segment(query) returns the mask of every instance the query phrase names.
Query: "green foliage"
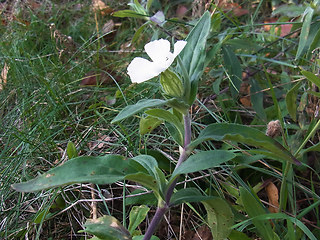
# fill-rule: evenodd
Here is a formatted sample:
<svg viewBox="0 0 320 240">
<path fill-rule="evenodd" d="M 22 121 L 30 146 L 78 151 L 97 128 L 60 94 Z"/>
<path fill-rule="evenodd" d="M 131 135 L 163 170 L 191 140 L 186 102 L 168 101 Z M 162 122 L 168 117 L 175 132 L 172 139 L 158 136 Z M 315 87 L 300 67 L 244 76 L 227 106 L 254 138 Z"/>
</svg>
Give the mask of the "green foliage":
<svg viewBox="0 0 320 240">
<path fill-rule="evenodd" d="M 203 196 L 198 189 L 194 188 L 185 188 L 179 190 L 175 193 L 172 196 L 170 204 L 174 205 L 178 205 L 183 203 L 194 202 L 199 202 L 207 200 L 213 198 L 209 196 Z"/>
<path fill-rule="evenodd" d="M 98 237 L 98 239 L 105 240 L 128 240 L 132 239 L 129 232 L 125 229 L 117 219 L 111 216 L 104 216 L 97 219 L 92 220 L 88 220 L 84 225 L 85 229 L 78 232 L 86 232 L 94 235 Z"/>
<path fill-rule="evenodd" d="M 129 166 L 129 161 L 124 159 L 124 157 L 117 155 L 106 155 L 108 156 L 96 157 L 84 156 L 73 158 L 62 165 L 52 169 L 36 178 L 23 183 L 12 184 L 12 186 L 16 191 L 25 192 L 32 192 L 74 183 L 82 183 L 89 182 L 99 184 L 106 184 L 121 180 L 128 174 L 134 170 Z"/>
<path fill-rule="evenodd" d="M 139 127 L 139 131 L 141 135 L 144 135 L 151 132 L 163 122 L 163 121 L 158 119 L 158 118 L 150 116 L 146 116 L 148 117 L 142 117 L 140 120 Z"/>
<path fill-rule="evenodd" d="M 238 95 L 240 87 L 242 76 L 242 69 L 239 61 L 237 57 L 234 53 L 229 47 L 225 46 L 222 49 L 224 59 L 225 67 L 227 70 L 228 74 L 228 78 L 230 82 L 231 92 L 233 97 L 235 97 Z"/>
<path fill-rule="evenodd" d="M 126 206 L 143 204 L 156 207 L 169 207 L 184 203 L 191 209 L 190 219 L 200 225 L 204 224 L 202 217 L 205 213 L 198 201 L 203 201 L 208 214 L 208 223 L 215 239 L 279 239 L 318 239 L 319 216 L 318 175 L 320 167 L 317 160 L 319 149 L 317 133 L 320 122 L 317 118 L 320 81 L 318 77 L 319 63 L 318 48 L 320 39 L 318 1 L 296 5 L 281 0 L 268 2 L 234 1 L 232 10 L 225 9 L 225 5 L 210 5 L 202 17 L 196 20 L 197 10 L 191 1 L 173 1 L 166 5 L 159 1 L 135 1 L 129 3 L 130 9 L 123 10 L 123 5 L 112 1 L 108 3 L 115 12 L 110 15 L 98 10 L 93 12 L 90 5 L 77 1 L 41 3 L 41 8 L 10 6 L 2 13 L 0 51 L 0 116 L 1 196 L 1 221 L 0 238 L 61 239 L 83 227 L 78 224 L 89 217 L 88 204 L 82 201 L 95 194 L 99 211 L 129 220 L 129 232 L 114 217 L 102 217 L 96 222 L 88 221 L 85 232 L 95 234 L 95 239 L 143 239 L 145 227 L 136 229 L 146 218 L 148 206 L 132 207 L 129 215 Z M 159 38 L 188 40 L 187 46 L 176 59 L 177 66 L 170 68 L 169 78 L 160 77 L 160 85 L 152 80 L 140 85 L 129 83 L 125 67 L 148 41 Z M 283 212 L 272 214 L 267 211 L 266 191 L 262 186 L 271 181 L 281 190 L 279 202 Z M 283 134 L 273 139 L 248 124 L 265 129 L 267 121 L 280 119 Z M 97 82 L 91 86 L 79 84 L 90 74 Z M 115 24 L 114 28 L 105 32 L 105 23 L 112 19 Z M 17 193 L 10 189 L 10 184 L 30 180 L 12 186 L 22 192 L 37 191 L 33 193 Z M 158 24 L 154 21 L 157 10 L 165 15 Z M 182 119 L 191 112 L 192 128 Z M 67 47 L 66 36 L 72 36 L 73 47 Z M 177 19 L 179 7 L 189 10 Z M 66 185 L 87 182 L 106 185 Z M 141 112 L 140 126 L 133 116 Z M 185 188 L 175 184 L 185 178 Z M 230 205 L 219 197 L 212 199 L 211 195 L 226 197 Z M 271 5 L 275 19 L 269 20 Z M 154 234 L 162 238 L 163 228 Z M 298 157 L 303 166 L 290 165 L 297 162 Z M 119 181 L 126 183 L 119 192 Z M 115 103 L 110 104 L 109 98 L 115 97 Z M 237 14 L 242 11 L 250 11 L 242 16 Z M 10 67 L 6 77 L 5 64 Z M 17 10 L 8 17 L 11 8 Z M 252 191 L 245 182 L 255 187 Z M 147 216 L 153 218 L 153 210 Z M 306 85 L 302 75 L 309 81 Z M 47 190 L 59 186 L 55 191 Z M 111 78 L 106 79 L 102 72 Z"/>
<path fill-rule="evenodd" d="M 69 159 L 71 159 L 77 157 L 78 157 L 78 153 L 75 146 L 72 142 L 68 142 L 67 149 L 67 154 Z"/>
<path fill-rule="evenodd" d="M 291 117 L 294 121 L 296 121 L 297 105 L 296 101 L 299 87 L 301 86 L 301 85 L 300 81 L 299 83 L 295 84 L 293 88 L 289 90 L 289 91 L 286 96 L 286 105 L 289 113 Z"/>
<path fill-rule="evenodd" d="M 228 203 L 223 199 L 216 197 L 215 198 L 208 200 L 203 201 L 203 203 L 206 209 L 208 215 L 207 220 L 212 233 L 213 239 L 222 240 L 228 237 L 231 231 L 231 228 L 234 223 L 234 215 Z"/>
<path fill-rule="evenodd" d="M 229 151 L 219 150 L 215 150 L 213 151 L 206 151 L 200 152 L 191 156 L 185 161 L 181 164 L 181 166 L 174 171 L 171 178 L 175 178 L 177 175 L 181 174 L 185 174 L 199 171 L 204 170 L 210 168 L 216 167 L 234 158 L 235 154 Z"/>
<path fill-rule="evenodd" d="M 129 223 L 128 230 L 132 236 L 135 230 L 139 225 L 146 217 L 150 209 L 146 206 L 144 205 L 140 205 L 142 206 L 136 206 L 132 207 L 132 208 L 129 215 Z"/>
<path fill-rule="evenodd" d="M 173 126 L 174 126 L 178 133 L 179 134 L 178 143 L 180 143 L 181 146 L 183 141 L 184 135 L 184 128 L 177 116 L 166 110 L 162 109 L 157 109 L 157 108 L 155 109 L 151 109 L 146 111 L 145 113 L 151 116 L 167 122 Z"/>
<path fill-rule="evenodd" d="M 269 151 L 268 155 L 273 156 L 277 159 L 285 160 L 293 163 L 300 164 L 298 160 L 285 148 L 278 142 L 270 137 L 267 136 L 262 132 L 258 130 L 251 127 L 246 126 L 237 124 L 225 123 L 221 123 L 217 124 L 211 124 L 200 133 L 198 138 L 191 143 L 190 147 L 195 147 L 199 144 L 205 141 L 212 140 L 221 141 L 225 140 L 234 141 L 254 146 L 260 149 L 264 149 Z"/>
<path fill-rule="evenodd" d="M 253 219 L 256 217 L 265 214 L 267 210 L 262 206 L 262 204 L 259 199 L 253 191 L 250 191 L 245 188 L 240 188 L 240 195 L 242 203 L 249 217 L 252 218 L 252 222 L 261 235 L 262 239 L 279 239 L 279 238 L 275 233 L 272 228 L 271 223 L 267 220 L 261 220 Z"/>
<path fill-rule="evenodd" d="M 159 99 L 144 99 L 146 100 L 141 100 L 135 104 L 134 105 L 130 105 L 126 107 L 113 119 L 111 123 L 115 123 L 134 115 L 135 114 L 140 112 L 147 108 L 157 107 L 165 105 L 167 102 L 167 101 Z"/>
<path fill-rule="evenodd" d="M 164 92 L 168 95 L 172 97 L 180 98 L 183 97 L 184 92 L 183 85 L 178 75 L 168 69 L 160 74 L 160 82 Z"/>
</svg>

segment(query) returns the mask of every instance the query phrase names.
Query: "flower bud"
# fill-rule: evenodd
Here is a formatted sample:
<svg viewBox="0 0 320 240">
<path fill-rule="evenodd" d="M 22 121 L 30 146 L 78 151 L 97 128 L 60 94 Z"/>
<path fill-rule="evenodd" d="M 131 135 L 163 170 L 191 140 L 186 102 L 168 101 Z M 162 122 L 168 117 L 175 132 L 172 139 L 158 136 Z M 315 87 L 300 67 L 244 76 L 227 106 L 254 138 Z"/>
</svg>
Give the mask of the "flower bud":
<svg viewBox="0 0 320 240">
<path fill-rule="evenodd" d="M 184 92 L 184 88 L 182 82 L 177 74 L 168 69 L 160 74 L 160 83 L 164 92 L 169 96 L 179 98 L 183 96 Z"/>
</svg>

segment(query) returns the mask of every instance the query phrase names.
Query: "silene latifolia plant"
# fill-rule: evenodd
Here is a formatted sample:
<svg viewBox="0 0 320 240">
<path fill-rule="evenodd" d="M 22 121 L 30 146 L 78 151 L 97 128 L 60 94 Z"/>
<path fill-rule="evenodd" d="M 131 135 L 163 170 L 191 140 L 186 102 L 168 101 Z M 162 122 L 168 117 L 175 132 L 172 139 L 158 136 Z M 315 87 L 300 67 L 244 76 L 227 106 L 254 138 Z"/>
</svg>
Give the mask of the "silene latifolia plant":
<svg viewBox="0 0 320 240">
<path fill-rule="evenodd" d="M 95 239 L 159 239 L 153 235 L 162 218 L 171 207 L 182 203 L 201 202 L 207 211 L 207 220 L 204 220 L 210 228 L 214 239 L 224 239 L 228 237 L 234 224 L 234 215 L 228 202 L 222 198 L 204 195 L 196 188 L 176 188 L 177 181 L 186 174 L 217 167 L 242 154 L 229 150 L 217 150 L 201 151 L 198 146 L 203 142 L 209 140 L 224 141 L 235 141 L 263 149 L 259 153 L 292 163 L 296 162 L 295 157 L 278 142 L 258 130 L 245 126 L 235 124 L 219 123 L 212 124 L 201 131 L 197 138 L 192 139 L 190 109 L 196 98 L 199 81 L 206 65 L 206 45 L 210 30 L 211 19 L 209 12 L 205 12 L 184 41 L 175 41 L 173 52 L 170 51 L 170 44 L 168 40 L 161 39 L 150 42 L 145 45 L 145 50 L 152 61 L 137 56 L 128 66 L 128 74 L 133 82 L 140 83 L 159 76 L 160 84 L 164 99 L 145 99 L 126 107 L 113 119 L 112 123 L 117 123 L 140 112 L 145 112 L 140 120 L 140 134 L 147 133 L 164 122 L 170 134 L 180 150 L 180 155 L 176 162 L 175 169 L 169 173 L 159 168 L 158 159 L 150 155 L 144 154 L 128 159 L 120 155 L 90 156 L 73 157 L 66 162 L 33 179 L 26 182 L 14 184 L 13 188 L 20 192 L 31 192 L 78 183 L 110 184 L 119 181 L 127 180 L 135 182 L 151 190 L 157 200 L 157 209 L 144 235 L 136 229 L 145 218 L 149 209 L 147 206 L 133 207 L 130 213 L 128 229 L 126 228 L 125 217 L 123 226 L 115 217 L 105 216 L 92 220 L 88 220 L 83 231 L 95 235 Z M 243 202 L 248 202 L 252 200 L 250 193 L 243 195 L 248 197 Z"/>
</svg>

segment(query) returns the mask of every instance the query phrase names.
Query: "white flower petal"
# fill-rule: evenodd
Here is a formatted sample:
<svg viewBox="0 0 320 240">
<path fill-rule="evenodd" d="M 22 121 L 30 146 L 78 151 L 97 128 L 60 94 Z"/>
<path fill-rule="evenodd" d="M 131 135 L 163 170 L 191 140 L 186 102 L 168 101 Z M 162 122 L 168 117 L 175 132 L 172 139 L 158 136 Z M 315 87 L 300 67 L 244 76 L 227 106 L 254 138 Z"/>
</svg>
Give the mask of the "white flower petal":
<svg viewBox="0 0 320 240">
<path fill-rule="evenodd" d="M 174 58 L 183 50 L 187 43 L 187 41 L 185 41 L 179 40 L 181 41 L 177 41 L 174 45 L 174 52 L 173 54 Z"/>
<path fill-rule="evenodd" d="M 160 40 L 155 40 L 145 45 L 145 47 L 144 47 L 146 52 L 152 60 L 152 61 L 161 63 L 165 62 L 170 52 L 170 43 L 168 40 L 162 39 L 158 39 Z"/>
<path fill-rule="evenodd" d="M 137 57 L 132 60 L 132 61 L 129 65 L 127 69 L 127 70 L 132 82 L 140 83 L 148 80 L 159 75 L 162 71 L 164 71 L 162 66 L 162 68 L 157 64 L 153 62 L 151 62 L 143 58 Z"/>
<path fill-rule="evenodd" d="M 175 43 L 174 48 L 174 53 L 170 53 L 170 43 L 168 40 L 160 39 L 151 42 L 145 45 L 145 50 L 149 56 L 153 60 L 151 61 L 147 60 L 143 58 L 138 57 L 134 58 L 127 68 L 128 74 L 130 77 L 132 82 L 140 83 L 148 80 L 159 75 L 162 72 L 169 68 L 178 54 L 181 52 L 187 43 L 186 41 L 179 41 Z"/>
</svg>

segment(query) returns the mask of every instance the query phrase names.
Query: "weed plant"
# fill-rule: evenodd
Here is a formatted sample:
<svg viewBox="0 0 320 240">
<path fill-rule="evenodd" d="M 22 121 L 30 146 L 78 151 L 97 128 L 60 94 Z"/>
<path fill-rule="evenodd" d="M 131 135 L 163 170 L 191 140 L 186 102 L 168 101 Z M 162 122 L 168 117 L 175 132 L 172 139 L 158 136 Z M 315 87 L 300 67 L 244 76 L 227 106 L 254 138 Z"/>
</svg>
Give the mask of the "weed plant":
<svg viewBox="0 0 320 240">
<path fill-rule="evenodd" d="M 148 23 L 137 35 L 138 29 L 147 21 L 136 17 L 120 18 L 92 10 L 91 1 L 44 1 L 38 5 L 28 5 L 19 1 L 18 5 L 6 3 L 1 18 L 0 67 L 9 66 L 6 82 L 0 91 L 0 149 L 1 168 L 0 193 L 1 200 L 0 223 L 0 237 L 6 239 L 86 239 L 89 234 L 82 232 L 84 223 L 94 215 L 112 215 L 122 222 L 123 227 L 128 227 L 130 212 L 135 210 L 134 205 L 148 205 L 151 209 L 138 229 L 138 233 L 145 233 L 155 212 L 156 200 L 149 189 L 130 181 L 122 181 L 103 185 L 84 183 L 29 193 L 18 193 L 11 188 L 12 184 L 28 181 L 70 160 L 70 146 L 74 145 L 78 156 L 100 156 L 108 154 L 120 154 L 129 158 L 146 153 L 155 157 L 165 173 L 172 174 L 180 151 L 164 123 L 148 134 L 140 136 L 138 119 L 145 115 L 138 115 L 116 124 L 110 123 L 122 109 L 143 99 L 157 99 L 162 97 L 158 81 L 149 81 L 139 85 L 131 84 L 126 72 L 127 64 L 136 56 L 141 56 L 144 45 L 152 39 L 185 39 L 204 11 L 204 5 L 196 5 L 188 1 L 155 1 L 150 9 L 150 15 L 162 10 L 169 21 L 163 26 Z M 237 157 L 212 169 L 206 169 L 178 178 L 177 191 L 191 186 L 206 196 L 213 196 L 225 199 L 232 208 L 234 219 L 233 229 L 228 239 L 279 239 L 320 239 L 319 198 L 320 191 L 319 178 L 318 91 L 318 21 L 317 12 L 310 16 L 310 34 L 306 34 L 301 18 L 311 5 L 290 4 L 287 10 L 278 7 L 288 2 L 279 0 L 274 6 L 268 1 L 233 1 L 249 12 L 241 16 L 236 16 L 234 11 L 210 3 L 208 9 L 212 16 L 212 26 L 207 45 L 207 58 L 211 58 L 199 85 L 198 98 L 191 107 L 192 139 L 196 138 L 205 127 L 213 123 L 219 123 L 249 125 L 264 132 L 270 120 L 278 120 L 282 131 L 275 139 L 303 164 L 299 166 L 277 161 L 275 156 L 267 155 L 263 149 L 232 139 L 204 142 L 194 152 L 222 149 L 235 153 Z M 212 235 L 206 226 L 207 218 L 206 209 L 199 203 L 184 203 L 180 206 L 170 209 L 155 235 L 163 239 L 182 239 L 199 234 L 204 238 Z M 125 1 L 109 3 L 113 11 L 128 9 Z M 187 14 L 180 20 L 170 18 L 176 17 L 178 4 L 188 9 Z M 276 187 L 279 199 L 272 202 L 267 189 L 270 184 Z M 109 32 L 103 32 L 103 25 L 111 19 L 118 25 Z M 276 22 L 266 24 L 273 7 L 277 7 Z M 284 24 L 292 24 L 291 32 L 283 33 Z M 277 237 L 271 238 L 267 233 L 270 229 Z M 300 36 L 304 36 L 309 40 L 304 43 Z M 87 85 L 88 76 L 94 81 Z"/>
</svg>

